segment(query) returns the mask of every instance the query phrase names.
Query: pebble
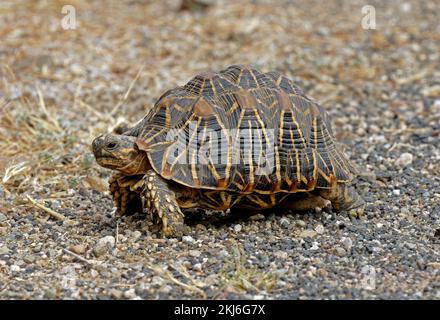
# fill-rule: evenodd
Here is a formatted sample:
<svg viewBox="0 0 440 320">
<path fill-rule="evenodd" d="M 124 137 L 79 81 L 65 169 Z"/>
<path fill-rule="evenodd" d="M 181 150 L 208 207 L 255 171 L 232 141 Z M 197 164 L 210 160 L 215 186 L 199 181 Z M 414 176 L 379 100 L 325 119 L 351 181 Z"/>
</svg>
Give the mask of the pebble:
<svg viewBox="0 0 440 320">
<path fill-rule="evenodd" d="M 10 251 L 8 247 L 4 246 L 2 247 L 0 247 L 0 255 L 5 255 L 9 253 Z"/>
<path fill-rule="evenodd" d="M 279 222 L 282 227 L 284 228 L 288 228 L 290 224 L 290 221 L 286 218 L 282 217 L 284 218 L 281 218 Z"/>
<path fill-rule="evenodd" d="M 315 231 L 319 234 L 323 234 L 325 231 L 325 229 L 322 224 L 318 224 L 315 229 Z"/>
<path fill-rule="evenodd" d="M 19 272 L 21 269 L 19 266 L 15 265 L 11 265 L 10 268 L 11 272 Z"/>
<path fill-rule="evenodd" d="M 351 250 L 353 243 L 351 239 L 352 238 L 347 237 L 343 237 L 341 240 L 341 242 L 347 252 L 349 252 Z"/>
<path fill-rule="evenodd" d="M 401 193 L 402 192 L 398 189 L 394 189 L 393 192 L 394 195 L 399 196 Z"/>
<path fill-rule="evenodd" d="M 288 258 L 288 253 L 284 251 L 276 251 L 278 252 L 274 252 L 276 253 L 274 254 L 276 258 L 280 259 L 285 260 Z"/>
<path fill-rule="evenodd" d="M 311 238 L 315 237 L 317 234 L 317 232 L 313 230 L 307 229 L 305 230 L 304 230 L 298 235 L 302 238 L 310 237 Z"/>
<path fill-rule="evenodd" d="M 138 230 L 134 231 L 131 235 L 131 237 L 134 241 L 138 240 L 141 236 L 143 234 L 139 231 Z"/>
<path fill-rule="evenodd" d="M 207 231 L 207 227 L 205 225 L 201 224 L 197 224 L 195 227 L 195 231 L 196 230 L 200 232 L 204 232 Z"/>
<path fill-rule="evenodd" d="M 265 220 L 265 216 L 262 214 L 254 214 L 256 215 L 251 215 L 253 216 L 249 217 L 249 220 L 254 221 Z"/>
<path fill-rule="evenodd" d="M 345 249 L 341 247 L 337 247 L 335 248 L 335 252 L 338 256 L 342 256 L 341 257 L 346 255 L 347 253 Z"/>
<path fill-rule="evenodd" d="M 195 243 L 195 241 L 193 237 L 189 236 L 183 236 L 182 239 L 182 241 L 186 243 L 191 244 Z"/>
<path fill-rule="evenodd" d="M 202 265 L 201 263 L 197 263 L 193 265 L 192 269 L 194 270 L 201 271 L 202 269 Z"/>
<path fill-rule="evenodd" d="M 31 255 L 26 255 L 23 257 L 23 261 L 28 264 L 30 264 L 34 263 L 36 259 L 35 260 L 35 256 Z"/>
<path fill-rule="evenodd" d="M 189 250 L 189 254 L 193 257 L 197 258 L 200 257 L 201 253 L 201 251 L 197 250 Z"/>
<path fill-rule="evenodd" d="M 242 225 L 238 224 L 237 223 L 234 227 L 234 231 L 237 233 L 241 232 L 242 229 Z"/>
<path fill-rule="evenodd" d="M 77 244 L 79 245 L 73 245 L 68 248 L 71 251 L 77 254 L 84 254 L 86 250 L 86 246 L 82 244 Z"/>
<path fill-rule="evenodd" d="M 105 236 L 98 241 L 93 250 L 94 254 L 98 257 L 108 252 L 114 247 L 115 243 L 115 238 L 112 236 Z"/>
<path fill-rule="evenodd" d="M 121 299 L 123 295 L 123 292 L 119 290 L 115 289 L 111 289 L 109 293 L 112 298 L 117 299 Z"/>
<path fill-rule="evenodd" d="M 7 228 L 5 227 L 0 227 L 0 236 L 5 236 L 7 233 Z"/>
<path fill-rule="evenodd" d="M 130 289 L 124 292 L 124 298 L 129 299 L 134 299 L 136 298 L 136 294 L 135 289 Z"/>
<path fill-rule="evenodd" d="M 395 161 L 395 165 L 402 168 L 403 167 L 405 167 L 409 165 L 413 162 L 413 155 L 410 153 L 405 152 L 407 153 L 402 153 L 399 158 Z"/>
<path fill-rule="evenodd" d="M 0 213 L 0 222 L 3 222 L 7 220 L 6 214 L 5 216 L 3 213 Z"/>
<path fill-rule="evenodd" d="M 307 223 L 302 220 L 297 220 L 296 223 L 297 226 L 302 227 L 306 227 Z"/>
</svg>

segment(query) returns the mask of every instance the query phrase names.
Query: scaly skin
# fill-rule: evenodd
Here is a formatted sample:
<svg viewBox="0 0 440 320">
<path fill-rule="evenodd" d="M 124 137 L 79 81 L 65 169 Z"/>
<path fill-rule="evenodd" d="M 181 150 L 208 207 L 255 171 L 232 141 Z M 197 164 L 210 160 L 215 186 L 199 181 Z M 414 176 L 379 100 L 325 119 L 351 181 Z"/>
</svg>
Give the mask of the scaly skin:
<svg viewBox="0 0 440 320">
<path fill-rule="evenodd" d="M 331 201 L 333 209 L 338 212 L 345 210 L 349 215 L 360 219 L 363 215 L 365 207 L 365 202 L 355 190 L 354 188 L 348 185 L 343 184 L 339 184 L 333 188 L 329 189 L 322 189 L 320 192 L 320 196 Z"/>
<path fill-rule="evenodd" d="M 109 180 L 109 188 L 115 204 L 117 208 L 116 216 L 130 215 L 143 210 L 142 201 L 139 193 L 133 192 L 129 188 L 137 182 L 138 182 L 139 178 L 131 178 L 119 173 L 115 173 Z"/>
<path fill-rule="evenodd" d="M 168 182 L 152 170 L 148 170 L 142 179 L 130 187 L 131 192 L 138 192 L 144 199 L 144 205 L 148 212 L 155 215 L 161 225 L 163 235 L 167 237 L 181 237 L 190 229 L 184 223 L 184 216 L 176 200 L 176 197 L 174 192 L 169 186 Z"/>
</svg>

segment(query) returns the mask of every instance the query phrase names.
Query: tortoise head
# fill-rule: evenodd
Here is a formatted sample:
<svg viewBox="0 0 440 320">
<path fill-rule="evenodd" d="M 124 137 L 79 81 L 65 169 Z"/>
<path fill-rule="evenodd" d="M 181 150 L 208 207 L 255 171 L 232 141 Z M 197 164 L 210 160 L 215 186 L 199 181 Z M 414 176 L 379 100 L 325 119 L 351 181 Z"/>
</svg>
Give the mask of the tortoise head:
<svg viewBox="0 0 440 320">
<path fill-rule="evenodd" d="M 108 134 L 106 135 L 102 135 L 98 137 L 93 141 L 92 146 L 94 155 L 98 164 L 106 168 L 117 170 L 126 175 L 136 175 L 145 173 L 149 168 L 147 154 L 139 149 L 136 144 L 136 137 L 124 135 L 112 134 Z"/>
</svg>

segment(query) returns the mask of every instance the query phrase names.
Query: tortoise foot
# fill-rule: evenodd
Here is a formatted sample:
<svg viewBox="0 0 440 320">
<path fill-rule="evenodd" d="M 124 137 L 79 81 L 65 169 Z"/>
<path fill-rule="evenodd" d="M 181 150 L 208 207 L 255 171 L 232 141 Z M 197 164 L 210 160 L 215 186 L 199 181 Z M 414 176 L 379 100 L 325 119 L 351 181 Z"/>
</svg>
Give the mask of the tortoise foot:
<svg viewBox="0 0 440 320">
<path fill-rule="evenodd" d="M 149 170 L 141 180 L 131 187 L 131 191 L 138 192 L 144 197 L 144 205 L 148 212 L 154 215 L 155 219 L 160 225 L 162 230 L 162 234 L 166 237 L 181 237 L 190 230 L 184 223 L 184 216 L 179 207 L 174 192 L 169 187 L 168 182 L 158 175 L 153 170 Z"/>
</svg>

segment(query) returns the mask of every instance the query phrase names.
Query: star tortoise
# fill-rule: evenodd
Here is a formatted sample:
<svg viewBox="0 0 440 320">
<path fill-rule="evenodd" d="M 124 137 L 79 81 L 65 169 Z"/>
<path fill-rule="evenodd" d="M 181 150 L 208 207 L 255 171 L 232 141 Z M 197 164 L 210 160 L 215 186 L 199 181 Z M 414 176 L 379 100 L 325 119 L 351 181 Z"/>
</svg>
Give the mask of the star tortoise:
<svg viewBox="0 0 440 320">
<path fill-rule="evenodd" d="M 350 185 L 354 174 L 354 168 L 335 143 L 328 115 L 322 107 L 304 95 L 301 89 L 290 80 L 277 72 L 263 73 L 253 68 L 240 65 L 234 65 L 217 73 L 204 73 L 196 76 L 185 85 L 175 88 L 164 93 L 141 121 L 136 125 L 121 134 L 108 134 L 97 137 L 93 142 L 93 151 L 99 165 L 118 171 L 110 180 L 110 190 L 120 215 L 133 213 L 145 209 L 152 214 L 166 236 L 178 237 L 186 232 L 183 209 L 198 207 L 216 210 L 225 210 L 230 208 L 265 209 L 277 206 L 294 210 L 308 210 L 326 207 L 330 203 L 335 211 L 345 210 L 354 215 L 362 214 L 365 203 Z"/>
</svg>

